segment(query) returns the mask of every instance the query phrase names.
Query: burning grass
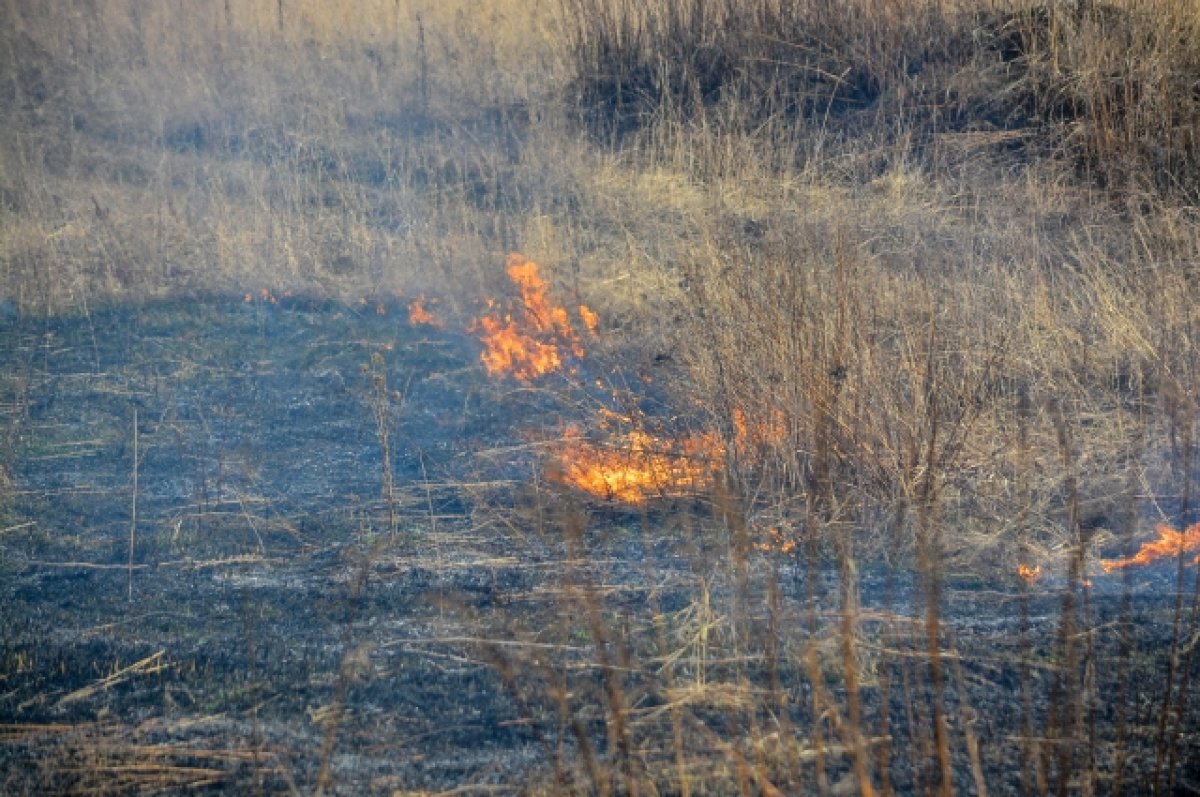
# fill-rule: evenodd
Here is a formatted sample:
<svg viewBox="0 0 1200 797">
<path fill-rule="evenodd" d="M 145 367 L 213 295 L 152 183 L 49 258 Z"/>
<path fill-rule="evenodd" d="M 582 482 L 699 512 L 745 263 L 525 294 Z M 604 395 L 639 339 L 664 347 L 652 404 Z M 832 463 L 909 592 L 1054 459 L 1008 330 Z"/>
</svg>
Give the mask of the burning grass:
<svg viewBox="0 0 1200 797">
<path fill-rule="evenodd" d="M 654 499 L 700 494 L 708 490 L 726 466 L 726 445 L 721 435 L 715 431 L 689 435 L 653 433 L 646 428 L 651 420 L 639 411 L 623 413 L 601 406 L 595 424 L 600 434 L 589 440 L 576 424 L 568 425 L 552 446 L 554 459 L 545 470 L 550 480 L 603 500 L 638 506 Z M 581 366 L 586 353 L 581 334 L 577 331 L 566 308 L 552 300 L 538 265 L 516 252 L 508 256 L 505 273 L 520 292 L 520 302 L 511 310 L 500 314 L 496 299 L 487 299 L 488 314 L 476 319 L 470 327 L 484 345 L 479 358 L 490 375 L 533 381 L 563 369 L 569 360 Z M 739 407 L 732 412 L 733 445 L 743 458 L 764 447 L 782 444 L 787 434 L 784 416 L 778 409 L 765 420 L 754 419 Z M 579 320 L 589 337 L 596 338 L 599 316 L 585 305 L 577 305 Z"/>
<path fill-rule="evenodd" d="M 1106 573 L 1130 567 L 1148 565 L 1163 559 L 1172 560 L 1181 559 L 1187 554 L 1194 551 L 1200 551 L 1200 523 L 1196 523 L 1179 532 L 1166 524 L 1160 524 L 1156 529 L 1159 535 L 1157 539 L 1143 543 L 1138 551 L 1131 556 L 1117 559 L 1103 560 L 1100 564 Z M 1195 564 L 1200 564 L 1200 555 L 1191 561 Z"/>
<path fill-rule="evenodd" d="M 485 346 L 480 358 L 488 373 L 494 375 L 509 375 L 522 380 L 531 380 L 563 369 L 569 357 L 582 358 L 585 352 L 582 339 L 572 323 L 568 310 L 549 299 L 547 286 L 539 274 L 539 266 L 517 252 L 508 256 L 505 273 L 520 292 L 520 303 L 507 310 L 501 310 L 498 301 L 488 299 L 488 313 L 477 319 L 471 327 Z M 581 322 L 589 334 L 594 335 L 597 317 L 588 307 L 580 305 L 578 309 Z"/>
<path fill-rule="evenodd" d="M 410 324 L 428 326 L 439 329 L 445 329 L 445 322 L 430 309 L 438 300 L 427 298 L 423 292 L 419 297 L 409 303 L 407 309 Z"/>
<path fill-rule="evenodd" d="M 197 493 L 145 541 L 223 567 L 284 538 L 306 541 L 269 561 L 382 557 L 355 612 L 397 605 L 462 614 L 466 638 L 499 649 L 527 622 L 529 643 L 506 676 L 519 711 L 504 732 L 536 733 L 558 770 L 545 791 L 730 792 L 887 790 L 934 793 L 991 776 L 1016 791 L 1014 772 L 972 739 L 968 702 L 945 699 L 983 684 L 988 716 L 1011 721 L 997 745 L 1027 764 L 1026 793 L 1143 785 L 1165 795 L 1195 748 L 1193 569 L 1153 566 L 1193 558 L 1200 347 L 1196 84 L 1200 17 L 1185 0 L 1119 0 L 1113 3 L 855 1 L 831 14 L 830 2 L 564 0 L 562 4 L 367 1 L 343 16 L 314 1 L 211 4 L 191 17 L 125 0 L 47 5 L 8 3 L 0 113 L 0 325 L 39 321 L 20 344 L 0 335 L 8 369 L 0 380 L 0 526 L 24 567 L 50 567 L 26 551 L 61 545 L 63 578 L 29 575 L 29 594 L 126 569 L 97 559 L 116 546 L 90 515 L 125 519 L 129 409 L 163 401 L 137 416 L 147 466 L 175 469 L 144 487 L 140 518 L 188 484 Z M 1005 597 L 994 638 L 968 617 L 954 632 L 976 647 L 975 669 L 944 626 L 949 577 L 1011 590 L 1015 561 L 1022 591 Z M 462 510 L 499 548 L 463 569 L 461 597 L 439 593 L 448 516 Z M 237 335 L 210 335 L 214 313 L 154 325 L 146 298 L 236 296 Z M 1111 597 L 1128 567 L 1143 567 L 1151 606 L 1175 600 L 1174 615 L 1145 633 Z M 533 538 L 562 583 L 510 589 L 492 567 Z M 1133 556 L 1105 560 L 1089 588 L 1088 565 L 1166 506 L 1172 523 Z M 106 345 L 145 355 L 194 338 L 206 344 L 152 368 L 108 365 Z M 343 696 L 322 706 L 349 706 L 371 670 L 369 647 L 346 644 Z M 639 537 L 596 502 L 633 506 L 644 518 L 644 555 L 622 558 Z M 403 569 L 388 552 L 414 538 L 435 546 L 433 564 Z M 505 265 L 512 296 L 496 292 L 495 260 L 513 246 L 570 275 L 548 273 L 520 254 Z M 504 462 L 493 471 L 430 475 L 483 449 Z M 495 698 L 498 688 L 471 672 L 444 691 Z M 337 331 L 314 341 L 306 307 L 336 312 Z M 592 552 L 583 510 L 592 510 L 614 547 Z M 375 391 L 361 407 L 354 376 L 368 356 Z M 403 602 L 373 601 L 370 591 L 416 584 Z M 593 376 L 637 388 L 598 400 Z M 59 396 L 38 392 L 53 363 L 63 364 Z M 468 336 L 454 320 L 456 307 L 482 307 Z M 539 455 L 554 501 L 528 482 Z M 336 546 L 373 537 L 386 510 L 387 545 Z M 101 453 L 113 459 L 93 485 L 80 483 Z M 285 387 L 294 392 L 271 409 L 250 401 Z M 106 304 L 128 299 L 139 315 L 124 322 Z M 861 609 L 899 583 L 903 601 Z M 413 618 L 371 617 L 370 629 L 402 627 Z M 484 666 L 456 647 L 447 667 Z M 874 565 L 893 581 L 859 590 Z M 536 598 L 545 613 L 503 614 Z M 658 561 L 655 547 L 675 545 L 681 558 Z M 297 610 L 336 600 L 316 590 Z M 244 452 L 259 444 L 274 456 L 254 462 Z M 63 705 L 99 708 L 99 693 Z M 152 577 L 155 548 L 135 573 Z M 378 746 L 371 727 L 354 744 Z"/>
<path fill-rule="evenodd" d="M 599 499 L 637 505 L 656 499 L 700 494 L 710 488 L 724 464 L 724 448 L 719 438 L 713 433 L 695 436 L 656 436 L 639 427 L 629 418 L 606 412 L 604 442 L 591 442 L 576 428 L 566 428 L 561 443 L 555 445 L 554 461 L 547 466 L 546 474 L 551 481 L 572 487 Z"/>
</svg>

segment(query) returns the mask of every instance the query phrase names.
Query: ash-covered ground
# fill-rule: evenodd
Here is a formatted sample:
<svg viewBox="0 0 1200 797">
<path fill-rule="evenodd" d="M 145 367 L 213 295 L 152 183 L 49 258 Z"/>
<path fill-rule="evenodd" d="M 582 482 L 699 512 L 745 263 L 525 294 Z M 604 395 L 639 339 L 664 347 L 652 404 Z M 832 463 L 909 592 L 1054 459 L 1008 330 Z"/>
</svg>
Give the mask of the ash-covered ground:
<svg viewBox="0 0 1200 797">
<path fill-rule="evenodd" d="M 548 441 L 579 405 L 548 388 L 487 380 L 471 336 L 410 324 L 398 309 L 322 302 L 212 301 L 110 309 L 74 319 L 0 320 L 0 591 L 0 785 L 11 794 L 256 793 L 540 793 L 616 791 L 712 793 L 841 792 L 850 787 L 854 744 L 861 743 L 874 784 L 923 794 L 938 780 L 931 705 L 943 705 L 955 793 L 1034 793 L 1062 782 L 1067 793 L 1141 793 L 1159 771 L 1161 793 L 1200 794 L 1200 706 L 1174 696 L 1197 681 L 1193 567 L 1180 590 L 1174 562 L 1098 578 L 1084 591 L 1048 576 L 1030 589 L 1006 574 L 953 574 L 940 595 L 942 689 L 931 693 L 922 587 L 910 571 L 863 563 L 848 593 L 837 569 L 819 558 L 747 549 L 705 498 L 664 500 L 636 511 L 576 496 L 540 478 Z M 858 682 L 858 721 L 850 711 L 847 654 Z"/>
</svg>

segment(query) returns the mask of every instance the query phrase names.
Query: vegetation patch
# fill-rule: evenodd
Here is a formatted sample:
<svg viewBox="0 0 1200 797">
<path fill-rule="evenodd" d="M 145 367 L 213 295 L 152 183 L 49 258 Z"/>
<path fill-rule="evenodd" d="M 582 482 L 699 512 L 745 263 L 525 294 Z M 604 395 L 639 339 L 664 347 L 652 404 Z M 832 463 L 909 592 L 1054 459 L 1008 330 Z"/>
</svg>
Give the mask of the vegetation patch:
<svg viewBox="0 0 1200 797">
<path fill-rule="evenodd" d="M 1198 404 L 1200 14 L 1185 0 L 1046 2 L 599 0 L 488 3 L 367 0 L 337 11 L 316 0 L 247 0 L 180 10 L 131 0 L 62 1 L 0 12 L 0 366 L 1 767 L 5 791 L 24 793 L 231 791 L 404 794 L 473 789 L 553 794 L 1189 793 L 1197 787 L 1196 423 Z"/>
</svg>

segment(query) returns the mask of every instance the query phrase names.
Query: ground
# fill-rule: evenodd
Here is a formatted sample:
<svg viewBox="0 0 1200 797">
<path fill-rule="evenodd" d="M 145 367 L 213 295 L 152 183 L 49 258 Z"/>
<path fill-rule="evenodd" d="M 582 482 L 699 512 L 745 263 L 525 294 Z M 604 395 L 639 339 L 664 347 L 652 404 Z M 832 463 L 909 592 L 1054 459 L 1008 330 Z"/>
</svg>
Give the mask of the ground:
<svg viewBox="0 0 1200 797">
<path fill-rule="evenodd" d="M 543 478 L 551 441 L 580 405 L 568 393 L 580 375 L 539 385 L 487 379 L 470 334 L 410 324 L 400 304 L 236 297 L 117 306 L 66 318 L 0 319 L 3 502 L 0 506 L 0 784 L 11 794 L 254 793 L 547 793 L 643 783 L 663 793 L 742 793 L 739 764 L 750 760 L 755 791 L 777 781 L 812 792 L 849 783 L 851 730 L 859 727 L 878 781 L 910 794 L 932 784 L 922 593 L 911 569 L 864 561 L 851 590 L 823 556 L 739 548 L 738 528 L 704 497 L 677 497 L 634 509 L 578 495 Z M 942 594 L 943 690 L 957 791 L 1016 793 L 1041 770 L 1103 793 L 1148 777 L 1163 749 L 1159 719 L 1175 614 L 1175 564 L 1094 577 L 1090 590 L 1072 590 L 1050 574 L 1030 587 L 1008 575 L 952 573 Z M 1200 794 L 1200 742 L 1194 709 L 1175 727 L 1174 794 Z M 852 722 L 840 632 L 850 616 L 862 719 Z M 1071 654 L 1086 662 L 1073 682 L 1061 662 Z M 682 765 L 674 722 L 685 730 Z"/>
</svg>

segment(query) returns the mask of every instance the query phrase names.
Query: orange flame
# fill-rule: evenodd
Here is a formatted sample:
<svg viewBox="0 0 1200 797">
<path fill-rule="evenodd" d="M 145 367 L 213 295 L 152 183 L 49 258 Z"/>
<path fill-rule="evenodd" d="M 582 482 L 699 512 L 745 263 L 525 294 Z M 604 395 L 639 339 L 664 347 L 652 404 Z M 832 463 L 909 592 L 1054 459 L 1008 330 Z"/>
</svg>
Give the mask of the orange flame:
<svg viewBox="0 0 1200 797">
<path fill-rule="evenodd" d="M 795 538 L 787 535 L 778 527 L 772 526 L 765 529 L 764 540 L 754 544 L 755 549 L 768 553 L 788 554 L 795 550 L 798 544 Z"/>
<path fill-rule="evenodd" d="M 1017 568 L 1017 576 L 1028 585 L 1032 585 L 1039 580 L 1042 574 L 1042 569 L 1040 565 L 1034 566 L 1023 564 L 1019 564 Z"/>
<path fill-rule="evenodd" d="M 598 315 L 585 305 L 580 304 L 578 308 L 579 315 L 584 326 L 592 337 L 596 337 L 598 322 Z"/>
<path fill-rule="evenodd" d="M 1160 559 L 1175 557 L 1194 551 L 1200 550 L 1200 521 L 1180 532 L 1165 524 L 1158 525 L 1156 529 L 1159 535 L 1158 539 L 1144 543 L 1138 552 L 1132 556 L 1113 560 L 1101 560 L 1101 566 L 1106 573 L 1136 565 L 1147 565 Z M 1200 556 L 1196 556 L 1195 564 L 1200 564 Z"/>
<path fill-rule="evenodd" d="M 724 452 L 716 434 L 695 435 L 671 442 L 636 427 L 612 436 L 608 443 L 600 444 L 585 440 L 577 428 L 568 428 L 555 464 L 546 474 L 552 481 L 573 487 L 596 497 L 636 505 L 657 497 L 683 496 L 712 482 Z M 631 422 L 613 413 L 606 413 L 609 417 Z"/>
<path fill-rule="evenodd" d="M 750 419 L 744 410 L 737 406 L 731 412 L 734 435 L 734 446 L 738 452 L 748 452 L 760 447 L 776 445 L 786 440 L 788 432 L 785 415 L 778 408 L 772 411 L 767 419 Z"/>
<path fill-rule="evenodd" d="M 485 348 L 480 358 L 490 375 L 509 373 L 520 379 L 529 380 L 562 369 L 565 351 L 582 358 L 584 348 L 565 308 L 554 303 L 547 297 L 547 284 L 540 278 L 538 265 L 518 253 L 509 254 L 505 271 L 521 293 L 522 306 L 514 313 L 493 312 L 476 320 L 471 330 L 478 332 Z M 590 309 L 580 306 L 580 314 L 584 325 L 591 333 L 594 329 L 596 317 Z M 495 310 L 495 301 L 488 300 L 488 309 Z"/>
<path fill-rule="evenodd" d="M 427 299 L 425 294 L 421 293 L 418 298 L 408 304 L 408 312 L 410 324 L 414 326 L 419 325 L 425 325 L 432 326 L 436 328 L 444 328 L 444 323 L 437 317 L 425 306 L 427 302 L 431 303 L 436 303 L 436 299 L 431 300 Z"/>
<path fill-rule="evenodd" d="M 716 433 L 669 439 L 656 436 L 643 427 L 641 419 L 602 409 L 599 425 L 603 435 L 599 443 L 585 438 L 578 428 L 568 428 L 555 448 L 555 461 L 546 468 L 548 479 L 597 497 L 637 506 L 653 498 L 685 495 L 711 482 L 724 458 L 724 447 Z M 539 275 L 539 266 L 516 252 L 507 258 L 506 273 L 520 293 L 520 305 L 506 312 L 493 300 L 488 300 L 486 313 L 474 321 L 472 328 L 485 346 L 479 357 L 490 375 L 508 374 L 527 381 L 562 369 L 568 357 L 583 358 L 586 349 L 567 309 L 551 300 L 546 282 Z M 597 335 L 599 316 L 585 305 L 577 305 L 578 323 L 590 338 Z"/>
</svg>

